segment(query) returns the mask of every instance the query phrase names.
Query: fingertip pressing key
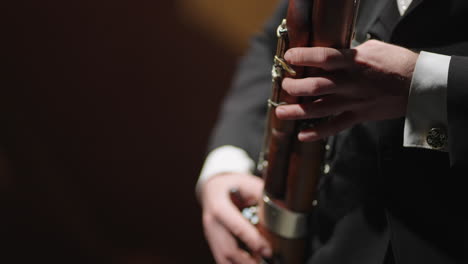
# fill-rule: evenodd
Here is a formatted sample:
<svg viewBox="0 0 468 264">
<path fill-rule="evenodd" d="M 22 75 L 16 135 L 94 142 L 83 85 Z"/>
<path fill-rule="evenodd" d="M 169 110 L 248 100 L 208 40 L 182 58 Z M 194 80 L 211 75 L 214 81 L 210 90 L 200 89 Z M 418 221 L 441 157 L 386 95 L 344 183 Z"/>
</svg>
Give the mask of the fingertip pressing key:
<svg viewBox="0 0 468 264">
<path fill-rule="evenodd" d="M 287 115 L 287 111 L 282 107 L 280 106 L 276 108 L 276 114 L 278 118 L 283 118 Z"/>
</svg>

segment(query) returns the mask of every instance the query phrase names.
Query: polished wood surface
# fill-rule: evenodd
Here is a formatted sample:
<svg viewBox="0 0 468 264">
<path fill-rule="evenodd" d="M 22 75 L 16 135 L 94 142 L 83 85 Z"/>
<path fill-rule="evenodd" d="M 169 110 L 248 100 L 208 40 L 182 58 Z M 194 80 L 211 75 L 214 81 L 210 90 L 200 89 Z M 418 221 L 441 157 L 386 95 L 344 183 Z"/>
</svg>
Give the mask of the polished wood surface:
<svg viewBox="0 0 468 264">
<path fill-rule="evenodd" d="M 269 142 L 267 154 L 268 166 L 263 175 L 265 182 L 265 193 L 278 205 L 294 212 L 308 214 L 312 211 L 321 170 L 324 151 L 324 140 L 304 143 L 298 140 L 297 135 L 305 121 L 279 120 L 274 113 L 274 111 L 270 111 L 268 133 Z M 352 37 L 356 6 L 354 0 L 291 0 L 288 7 L 287 18 L 288 39 L 287 48 L 319 46 L 323 47 L 348 48 Z M 292 239 L 283 238 L 273 233 L 265 227 L 260 226 L 260 231 L 267 237 L 273 248 L 274 256 L 270 263 L 277 264 L 301 264 L 305 262 L 305 254 L 307 243 L 307 237 Z M 292 97 L 284 90 L 274 86 L 274 90 L 278 88 L 279 94 L 275 101 L 290 104 L 299 103 L 314 99 L 308 98 Z M 313 70 L 303 67 L 294 67 L 296 76 L 286 75 L 293 78 L 302 78 L 317 74 L 317 70 Z M 285 52 L 279 50 L 277 56 L 282 57 Z"/>
</svg>

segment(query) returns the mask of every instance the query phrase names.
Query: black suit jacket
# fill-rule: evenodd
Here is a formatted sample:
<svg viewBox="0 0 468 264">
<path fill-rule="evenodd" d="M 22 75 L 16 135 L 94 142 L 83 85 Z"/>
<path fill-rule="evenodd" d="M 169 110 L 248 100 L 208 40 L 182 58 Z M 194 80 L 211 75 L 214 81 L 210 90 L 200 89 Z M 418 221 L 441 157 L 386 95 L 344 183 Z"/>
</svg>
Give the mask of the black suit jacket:
<svg viewBox="0 0 468 264">
<path fill-rule="evenodd" d="M 468 146 L 468 142 L 464 137 L 467 133 L 468 73 L 468 59 L 462 56 L 468 56 L 468 0 L 414 0 L 406 14 L 401 18 L 394 0 L 361 0 L 361 7 L 357 27 L 356 39 L 362 43 L 368 36 L 416 50 L 424 50 L 454 56 L 450 66 L 448 87 L 449 153 L 423 149 L 403 147 L 403 119 L 389 120 L 358 125 L 337 135 L 328 141 L 332 148 L 326 154 L 326 161 L 331 167 L 331 171 L 322 177 L 319 187 L 318 207 L 312 219 L 316 231 L 311 237 L 311 256 L 309 263 L 318 264 L 333 263 L 372 263 L 395 262 L 400 264 L 431 263 L 466 263 L 466 219 L 464 215 L 465 206 L 463 196 Z M 257 158 L 264 129 L 266 102 L 271 89 L 270 72 L 276 42 L 275 29 L 285 15 L 287 3 L 283 1 L 270 22 L 266 24 L 264 32 L 254 38 L 248 53 L 241 62 L 231 90 L 226 98 L 220 118 L 212 137 L 210 148 L 231 144 L 246 150 L 253 159 Z"/>
</svg>

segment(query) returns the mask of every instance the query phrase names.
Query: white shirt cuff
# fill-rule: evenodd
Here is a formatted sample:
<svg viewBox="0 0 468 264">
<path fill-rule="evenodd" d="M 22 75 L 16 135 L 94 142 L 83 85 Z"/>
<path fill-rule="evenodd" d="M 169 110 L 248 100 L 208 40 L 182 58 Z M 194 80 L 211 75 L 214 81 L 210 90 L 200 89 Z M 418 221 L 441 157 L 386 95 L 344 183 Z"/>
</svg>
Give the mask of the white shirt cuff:
<svg viewBox="0 0 468 264">
<path fill-rule="evenodd" d="M 421 148 L 434 149 L 427 141 L 428 132 L 433 128 L 439 128 L 446 130 L 448 125 L 447 114 L 447 103 L 446 101 L 449 65 L 451 57 L 443 55 L 426 52 L 421 52 L 417 61 L 412 80 L 408 101 L 407 111 L 404 129 L 404 141 L 403 145 L 406 147 L 416 147 Z M 437 150 L 447 151 L 445 146 Z"/>
<path fill-rule="evenodd" d="M 250 173 L 253 171 L 255 164 L 245 151 L 235 146 L 226 145 L 217 148 L 210 152 L 205 161 L 200 174 L 198 181 L 196 185 L 196 191 L 199 195 L 201 185 L 206 181 L 212 177 L 221 173 L 226 173 L 230 172 L 239 173 Z"/>
</svg>

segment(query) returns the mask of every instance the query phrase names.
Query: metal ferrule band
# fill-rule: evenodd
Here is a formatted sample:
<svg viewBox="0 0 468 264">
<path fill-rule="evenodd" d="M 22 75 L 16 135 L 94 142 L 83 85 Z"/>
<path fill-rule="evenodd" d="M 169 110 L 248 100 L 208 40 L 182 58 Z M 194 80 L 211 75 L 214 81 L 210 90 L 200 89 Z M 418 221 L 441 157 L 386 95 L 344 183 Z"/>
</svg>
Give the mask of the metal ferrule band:
<svg viewBox="0 0 468 264">
<path fill-rule="evenodd" d="M 295 239 L 302 238 L 306 236 L 308 232 L 308 215 L 306 214 L 294 212 L 282 207 L 277 205 L 269 198 L 267 194 L 264 194 L 260 208 L 260 223 L 270 231 L 284 238 L 291 239 Z"/>
</svg>

